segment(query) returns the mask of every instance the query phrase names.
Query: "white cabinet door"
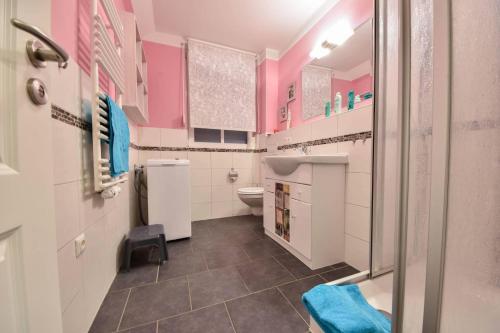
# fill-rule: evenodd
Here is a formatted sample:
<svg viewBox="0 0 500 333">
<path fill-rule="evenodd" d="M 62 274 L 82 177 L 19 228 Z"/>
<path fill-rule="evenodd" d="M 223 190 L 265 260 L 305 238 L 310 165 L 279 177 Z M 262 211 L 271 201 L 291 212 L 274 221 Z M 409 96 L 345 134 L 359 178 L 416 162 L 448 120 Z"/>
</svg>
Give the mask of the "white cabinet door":
<svg viewBox="0 0 500 333">
<path fill-rule="evenodd" d="M 274 193 L 268 192 L 266 191 L 264 194 L 264 205 L 263 209 L 264 219 L 264 228 L 270 232 L 274 232 L 275 228 L 275 198 Z"/>
<path fill-rule="evenodd" d="M 302 254 L 309 259 L 311 259 L 311 204 L 305 203 L 291 198 L 290 203 L 290 245 Z"/>
</svg>

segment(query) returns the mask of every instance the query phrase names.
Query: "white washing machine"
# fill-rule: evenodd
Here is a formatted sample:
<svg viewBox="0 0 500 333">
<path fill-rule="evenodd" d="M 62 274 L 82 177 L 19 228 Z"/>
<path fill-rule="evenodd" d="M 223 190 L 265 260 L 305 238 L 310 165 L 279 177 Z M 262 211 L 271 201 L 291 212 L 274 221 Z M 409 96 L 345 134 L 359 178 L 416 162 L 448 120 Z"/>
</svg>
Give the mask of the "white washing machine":
<svg viewBox="0 0 500 333">
<path fill-rule="evenodd" d="M 190 172 L 190 164 L 189 160 L 152 159 L 147 161 L 146 165 L 147 169 L 148 217 L 149 224 L 163 224 L 165 229 L 166 239 L 172 240 L 191 237 L 191 204 L 190 199 L 191 195 Z"/>
</svg>

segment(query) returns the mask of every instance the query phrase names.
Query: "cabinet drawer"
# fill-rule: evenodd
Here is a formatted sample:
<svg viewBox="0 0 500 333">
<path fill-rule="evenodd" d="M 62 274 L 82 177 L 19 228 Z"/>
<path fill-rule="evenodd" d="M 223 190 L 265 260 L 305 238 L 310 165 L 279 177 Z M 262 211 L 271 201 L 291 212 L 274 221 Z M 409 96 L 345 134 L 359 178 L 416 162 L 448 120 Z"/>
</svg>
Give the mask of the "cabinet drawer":
<svg viewBox="0 0 500 333">
<path fill-rule="evenodd" d="M 311 260 L 311 237 L 312 233 L 311 226 L 311 216 L 312 212 L 310 204 L 299 201 L 295 199 L 290 199 L 290 245 L 307 258 Z"/>
<path fill-rule="evenodd" d="M 265 186 L 265 191 L 268 192 L 274 193 L 275 191 L 275 181 L 270 179 L 265 179 L 264 188 Z"/>
<path fill-rule="evenodd" d="M 291 186 L 290 193 L 292 199 L 294 199 L 308 203 L 312 203 L 312 186 L 308 185 L 299 184 L 295 183 L 291 183 L 290 186 Z"/>
<path fill-rule="evenodd" d="M 275 228 L 275 200 L 274 193 L 266 192 L 264 194 L 263 218 L 264 220 L 264 228 L 270 232 L 274 232 Z"/>
</svg>

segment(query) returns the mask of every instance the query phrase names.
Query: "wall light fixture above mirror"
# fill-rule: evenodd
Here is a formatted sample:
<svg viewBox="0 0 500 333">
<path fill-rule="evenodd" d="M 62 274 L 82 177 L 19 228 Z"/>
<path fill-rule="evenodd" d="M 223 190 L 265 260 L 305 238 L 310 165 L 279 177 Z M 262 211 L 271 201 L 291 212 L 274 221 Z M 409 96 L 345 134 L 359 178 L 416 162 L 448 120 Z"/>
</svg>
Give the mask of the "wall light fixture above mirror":
<svg viewBox="0 0 500 333">
<path fill-rule="evenodd" d="M 327 55 L 336 47 L 342 45 L 346 41 L 354 34 L 354 30 L 352 29 L 351 25 L 348 20 L 343 19 L 338 22 L 326 33 L 324 37 L 319 39 L 319 40 L 313 49 L 310 54 L 311 58 L 319 59 Z"/>
</svg>

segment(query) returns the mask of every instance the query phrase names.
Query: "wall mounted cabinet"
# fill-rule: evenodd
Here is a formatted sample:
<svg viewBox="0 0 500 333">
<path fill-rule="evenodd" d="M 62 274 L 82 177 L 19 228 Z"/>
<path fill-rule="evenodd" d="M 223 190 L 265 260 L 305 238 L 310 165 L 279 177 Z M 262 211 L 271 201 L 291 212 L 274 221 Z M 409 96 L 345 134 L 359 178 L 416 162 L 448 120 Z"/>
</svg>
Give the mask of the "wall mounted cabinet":
<svg viewBox="0 0 500 333">
<path fill-rule="evenodd" d="M 147 124 L 149 120 L 148 107 L 147 65 L 143 44 L 137 25 L 135 15 L 127 12 L 121 12 L 121 19 L 124 27 L 125 35 L 125 41 L 122 50 L 125 68 L 125 92 L 123 102 L 123 108 L 129 118 L 136 123 L 142 125 Z"/>
</svg>

